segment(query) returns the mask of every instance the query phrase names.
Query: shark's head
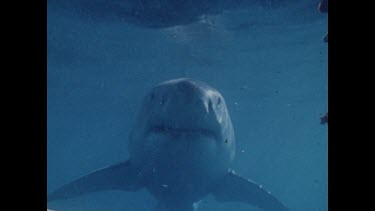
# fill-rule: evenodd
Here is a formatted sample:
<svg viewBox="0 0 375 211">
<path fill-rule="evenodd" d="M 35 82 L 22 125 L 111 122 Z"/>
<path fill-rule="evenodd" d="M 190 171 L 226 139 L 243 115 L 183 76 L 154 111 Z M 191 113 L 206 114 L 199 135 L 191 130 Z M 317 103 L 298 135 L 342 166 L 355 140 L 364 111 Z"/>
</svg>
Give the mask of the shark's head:
<svg viewBox="0 0 375 211">
<path fill-rule="evenodd" d="M 225 173 L 234 157 L 235 153 L 235 140 L 233 128 L 224 98 L 218 91 L 202 82 L 185 78 L 167 81 L 156 86 L 146 95 L 134 128 L 130 135 L 129 145 L 129 149 L 132 162 L 146 172 L 155 171 L 159 168 L 168 168 L 177 170 L 181 166 L 190 166 L 195 170 L 200 172 L 209 171 L 209 175 L 215 175 Z"/>
</svg>

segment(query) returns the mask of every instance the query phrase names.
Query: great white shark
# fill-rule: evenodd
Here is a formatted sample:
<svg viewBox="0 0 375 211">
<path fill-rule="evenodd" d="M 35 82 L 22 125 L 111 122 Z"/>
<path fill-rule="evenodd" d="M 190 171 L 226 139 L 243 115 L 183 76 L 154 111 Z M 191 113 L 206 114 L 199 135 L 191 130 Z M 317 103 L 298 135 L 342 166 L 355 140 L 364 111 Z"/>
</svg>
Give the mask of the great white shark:
<svg viewBox="0 0 375 211">
<path fill-rule="evenodd" d="M 235 134 L 229 113 L 223 96 L 215 89 L 203 82 L 187 78 L 180 78 L 167 81 L 155 86 L 145 97 L 128 140 L 128 146 L 130 158 L 126 161 L 93 172 L 69 183 L 48 194 L 48 201 L 68 199 L 93 192 L 109 190 L 136 191 L 142 188 L 147 189 L 159 202 L 156 208 L 157 211 L 194 211 L 198 209 L 195 204 L 211 193 L 218 202 L 243 202 L 267 211 L 290 211 L 287 207 L 268 191 L 258 184 L 235 173 L 230 167 L 235 155 Z"/>
</svg>

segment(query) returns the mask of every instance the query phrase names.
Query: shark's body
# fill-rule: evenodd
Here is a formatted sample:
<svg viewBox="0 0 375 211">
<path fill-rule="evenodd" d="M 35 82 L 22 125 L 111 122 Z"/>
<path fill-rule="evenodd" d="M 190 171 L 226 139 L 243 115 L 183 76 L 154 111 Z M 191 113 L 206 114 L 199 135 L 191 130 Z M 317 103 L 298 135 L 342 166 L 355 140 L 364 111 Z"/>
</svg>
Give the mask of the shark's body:
<svg viewBox="0 0 375 211">
<path fill-rule="evenodd" d="M 63 186 L 47 196 L 49 201 L 69 198 L 96 191 L 115 189 L 127 191 L 135 191 L 141 188 L 145 188 L 158 199 L 159 203 L 156 209 L 166 211 L 190 211 L 198 209 L 192 205 L 211 193 L 219 201 L 235 201 L 244 202 L 262 208 L 267 211 L 287 211 L 288 209 L 272 195 L 260 186 L 235 174 L 230 168 L 231 163 L 235 155 L 235 140 L 234 131 L 224 99 L 218 91 L 202 82 L 189 79 L 175 79 L 161 84 L 153 88 L 145 98 L 134 128 L 130 134 L 129 141 L 130 159 L 122 163 L 98 170 Z"/>
</svg>

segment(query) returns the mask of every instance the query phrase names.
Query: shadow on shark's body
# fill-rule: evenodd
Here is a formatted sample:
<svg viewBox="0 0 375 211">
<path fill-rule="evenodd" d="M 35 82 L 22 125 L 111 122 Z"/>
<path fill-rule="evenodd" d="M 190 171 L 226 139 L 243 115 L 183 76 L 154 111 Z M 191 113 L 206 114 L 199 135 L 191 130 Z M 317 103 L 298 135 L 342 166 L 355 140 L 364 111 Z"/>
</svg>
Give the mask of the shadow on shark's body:
<svg viewBox="0 0 375 211">
<path fill-rule="evenodd" d="M 56 9 L 73 14 L 82 18 L 88 18 L 97 21 L 101 21 L 105 20 L 110 21 L 121 21 L 135 25 L 151 28 L 163 28 L 189 24 L 200 20 L 206 15 L 210 15 L 219 14 L 226 10 L 229 10 L 241 8 L 257 5 L 261 5 L 271 7 L 277 6 L 294 0 L 66 0 L 62 1 L 58 0 L 49 0 L 49 9 Z"/>
<path fill-rule="evenodd" d="M 196 203 L 211 193 L 219 202 L 244 202 L 260 208 L 266 211 L 289 211 L 284 205 L 268 191 L 257 184 L 236 174 L 230 167 L 235 155 L 235 137 L 233 128 L 224 98 L 218 91 L 202 82 L 183 78 L 168 81 L 154 87 L 145 98 L 129 138 L 129 147 L 130 157 L 127 161 L 95 171 L 63 186 L 48 195 L 48 201 L 68 199 L 92 192 L 110 190 L 135 191 L 145 187 L 159 202 L 156 208 L 157 211 L 190 211 L 197 210 Z"/>
</svg>

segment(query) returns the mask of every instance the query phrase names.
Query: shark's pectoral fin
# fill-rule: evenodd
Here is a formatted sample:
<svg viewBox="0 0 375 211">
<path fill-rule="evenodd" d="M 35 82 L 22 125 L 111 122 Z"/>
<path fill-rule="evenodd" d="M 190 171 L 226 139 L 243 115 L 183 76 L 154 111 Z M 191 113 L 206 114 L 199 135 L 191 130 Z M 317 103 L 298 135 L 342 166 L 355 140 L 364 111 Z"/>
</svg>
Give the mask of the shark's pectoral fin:
<svg viewBox="0 0 375 211">
<path fill-rule="evenodd" d="M 289 211 L 289 209 L 284 205 L 269 192 L 263 188 L 259 185 L 250 180 L 244 178 L 236 174 L 232 171 L 229 171 L 221 180 L 214 184 L 211 190 L 216 200 L 224 202 L 236 201 L 239 202 L 244 202 L 265 210 L 266 211 Z"/>
<path fill-rule="evenodd" d="M 129 161 L 127 161 L 122 163 L 110 166 L 93 172 L 85 176 L 81 177 L 76 180 L 65 185 L 54 191 L 47 196 L 49 202 L 50 201 L 71 198 L 92 192 L 115 189 L 119 190 L 134 191 L 142 187 L 142 183 L 141 182 L 142 178 L 138 171 L 133 167 Z"/>
</svg>

